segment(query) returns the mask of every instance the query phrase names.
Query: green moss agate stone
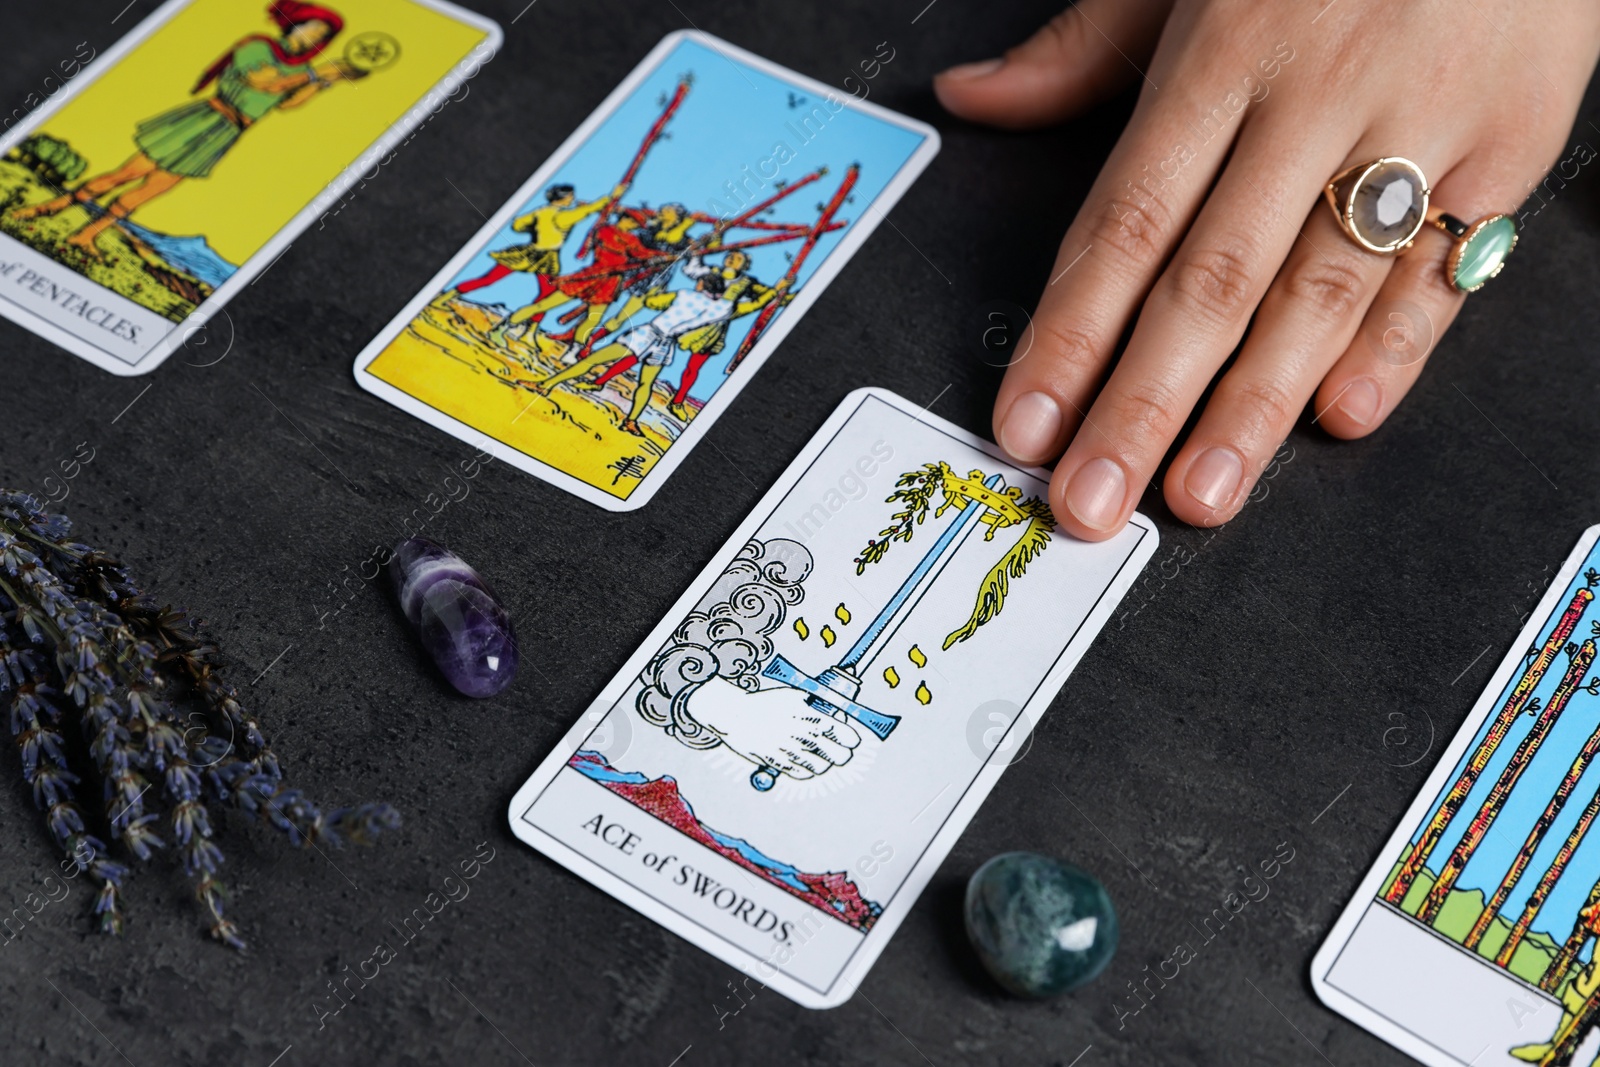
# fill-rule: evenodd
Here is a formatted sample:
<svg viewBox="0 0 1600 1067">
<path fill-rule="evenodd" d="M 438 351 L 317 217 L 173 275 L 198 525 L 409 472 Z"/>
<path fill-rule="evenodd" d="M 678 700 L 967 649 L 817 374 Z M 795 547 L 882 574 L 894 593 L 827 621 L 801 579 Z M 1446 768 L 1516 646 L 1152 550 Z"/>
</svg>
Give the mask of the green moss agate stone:
<svg viewBox="0 0 1600 1067">
<path fill-rule="evenodd" d="M 1511 251 L 1516 239 L 1515 223 L 1511 217 L 1502 215 L 1483 225 L 1470 239 L 1462 250 L 1455 268 L 1453 283 L 1458 290 L 1470 291 L 1483 284 L 1495 275 Z"/>
<path fill-rule="evenodd" d="M 967 887 L 964 911 L 967 934 L 985 967 L 1004 988 L 1020 997 L 1043 998 L 1057 995 L 1092 980 L 1108 965 L 1119 941 L 1118 921 L 1106 888 L 1096 879 L 1076 867 L 1036 853 L 1009 852 L 991 858 L 974 873 Z"/>
</svg>

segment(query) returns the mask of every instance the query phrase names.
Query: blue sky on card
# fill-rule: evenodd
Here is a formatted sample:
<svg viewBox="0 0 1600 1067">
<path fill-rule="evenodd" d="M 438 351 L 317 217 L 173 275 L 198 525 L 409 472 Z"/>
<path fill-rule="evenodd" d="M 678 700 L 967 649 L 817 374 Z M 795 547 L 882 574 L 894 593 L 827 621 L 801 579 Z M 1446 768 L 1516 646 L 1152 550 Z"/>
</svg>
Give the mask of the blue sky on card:
<svg viewBox="0 0 1600 1067">
<path fill-rule="evenodd" d="M 779 204 L 767 221 L 813 223 L 853 162 L 861 168 L 852 198 L 837 215 L 853 227 L 924 141 L 921 134 L 847 107 L 832 113 L 820 96 L 688 39 L 668 53 L 643 82 L 549 180 L 574 185 L 580 201 L 605 195 L 620 179 L 683 74 L 693 74 L 693 87 L 640 169 L 624 201 L 627 207 L 679 202 L 698 212 L 716 213 L 713 200 L 732 212 L 740 208 L 725 184 L 747 182 L 744 195 L 750 203 L 776 192 L 774 181 L 794 181 L 823 165 L 830 173 Z M 736 321 L 723 353 L 708 363 L 691 394 L 703 402 L 728 379 L 723 370 L 755 316 Z M 476 301 L 514 307 L 534 300 L 538 288 L 532 276 L 518 275 L 469 296 Z M 789 268 L 785 253 L 799 248 L 799 240 L 752 250 L 754 276 L 770 285 Z M 462 270 L 454 281 L 477 277 L 494 264 L 486 252 L 526 241 L 506 225 Z M 803 265 L 797 284 L 802 289 L 850 230 L 846 228 L 825 235 Z M 576 257 L 590 224 L 578 226 L 563 250 L 563 270 L 572 271 L 588 263 Z M 517 213 L 521 214 L 546 202 L 541 188 Z M 733 231 L 730 241 L 759 231 Z M 681 362 L 664 376 L 675 382 Z M 850 101 L 850 94 L 836 88 L 836 99 Z M 685 286 L 680 272 L 669 286 Z M 774 152 L 780 142 L 792 156 Z"/>
<path fill-rule="evenodd" d="M 1481 889 L 1486 897 L 1493 893 L 1591 732 L 1600 729 L 1600 697 L 1581 691 L 1574 694 L 1523 773 L 1457 882 L 1458 889 Z M 1600 826 L 1596 826 L 1584 839 L 1530 927 L 1563 942 L 1600 872 Z M 1540 844 L 1501 913 L 1514 922 L 1595 792 L 1600 789 L 1600 762 L 1590 765 Z M 1519 715 L 1430 856 L 1427 866 L 1436 871 L 1451 853 L 1538 716 L 1525 713 Z M 1562 592 L 1552 615 L 1541 626 L 1534 647 L 1547 640 L 1576 591 L 1585 584 L 1584 571 L 1600 565 L 1600 549 L 1597 545 Z M 1453 784 L 1522 674 L 1520 667 L 1505 686 L 1463 757 L 1453 766 L 1448 782 Z M 1545 707 L 1568 667 L 1568 656 L 1559 654 L 1533 693 Z M 1599 605 L 1591 605 L 1572 634 L 1571 642 L 1578 643 L 1595 636 L 1590 623 L 1600 615 Z M 1422 825 L 1436 812 L 1440 798 L 1435 799 Z M 1584 682 L 1600 672 L 1599 664 L 1585 675 Z"/>
</svg>

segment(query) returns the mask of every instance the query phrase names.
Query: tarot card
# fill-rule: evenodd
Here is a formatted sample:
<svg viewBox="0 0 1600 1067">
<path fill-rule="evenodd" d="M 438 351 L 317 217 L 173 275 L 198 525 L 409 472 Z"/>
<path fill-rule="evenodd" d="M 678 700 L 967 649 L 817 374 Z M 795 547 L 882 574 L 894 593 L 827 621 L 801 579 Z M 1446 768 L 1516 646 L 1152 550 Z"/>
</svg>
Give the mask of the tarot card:
<svg viewBox="0 0 1600 1067">
<path fill-rule="evenodd" d="M 936 131 L 696 31 L 669 35 L 358 357 L 355 374 L 363 387 L 451 434 L 610 511 L 644 505 L 938 151 Z"/>
<path fill-rule="evenodd" d="M 116 375 L 143 374 L 156 367 L 280 256 L 295 238 L 493 54 L 501 36 L 497 25 L 441 0 L 275 0 L 170 0 L 0 141 L 0 314 Z M 63 70 L 76 72 L 86 44 Z"/>
<path fill-rule="evenodd" d="M 1600 1063 L 1600 961 L 1594 950 L 1600 931 L 1600 836 L 1587 837 L 1600 808 L 1600 771 L 1591 767 L 1600 751 L 1600 681 L 1594 665 L 1600 618 L 1594 602 L 1600 579 L 1599 525 L 1586 531 L 1313 962 L 1312 981 L 1323 1002 L 1419 1060 L 1438 1066 Z"/>
<path fill-rule="evenodd" d="M 849 997 L 1155 548 L 1159 534 L 1142 515 L 1106 543 L 1078 542 L 1057 529 L 1046 502 L 1047 473 L 1012 467 L 998 449 L 885 391 L 865 388 L 850 395 L 513 800 L 509 822 L 523 840 L 638 911 L 806 1007 L 832 1007 Z"/>
</svg>

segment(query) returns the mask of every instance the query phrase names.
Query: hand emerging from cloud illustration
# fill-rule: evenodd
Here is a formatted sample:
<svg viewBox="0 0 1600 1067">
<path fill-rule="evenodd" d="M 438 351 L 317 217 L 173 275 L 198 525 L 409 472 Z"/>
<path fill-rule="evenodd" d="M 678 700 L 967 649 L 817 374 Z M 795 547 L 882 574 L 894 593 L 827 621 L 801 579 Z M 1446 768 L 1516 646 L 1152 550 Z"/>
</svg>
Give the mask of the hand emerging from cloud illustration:
<svg viewBox="0 0 1600 1067">
<path fill-rule="evenodd" d="M 854 726 L 806 703 L 804 694 L 787 686 L 751 692 L 716 677 L 693 692 L 688 705 L 693 716 L 731 750 L 762 767 L 770 768 L 797 780 L 806 780 L 848 762 L 863 739 Z"/>
</svg>

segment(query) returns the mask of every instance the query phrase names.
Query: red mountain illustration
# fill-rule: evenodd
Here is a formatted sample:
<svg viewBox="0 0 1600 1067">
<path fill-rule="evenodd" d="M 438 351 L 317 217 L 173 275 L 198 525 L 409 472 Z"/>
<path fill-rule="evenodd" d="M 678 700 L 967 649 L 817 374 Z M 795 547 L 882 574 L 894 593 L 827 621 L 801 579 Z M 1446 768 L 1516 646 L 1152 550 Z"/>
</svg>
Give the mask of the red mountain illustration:
<svg viewBox="0 0 1600 1067">
<path fill-rule="evenodd" d="M 657 819 L 713 851 L 837 919 L 864 932 L 870 929 L 883 909 L 881 905 L 863 898 L 857 887 L 844 872 L 808 873 L 769 857 L 744 840 L 725 835 L 703 824 L 679 792 L 676 780 L 669 776 L 649 780 L 639 773 L 616 771 L 600 754 L 584 750 L 572 755 L 568 765 Z"/>
</svg>

